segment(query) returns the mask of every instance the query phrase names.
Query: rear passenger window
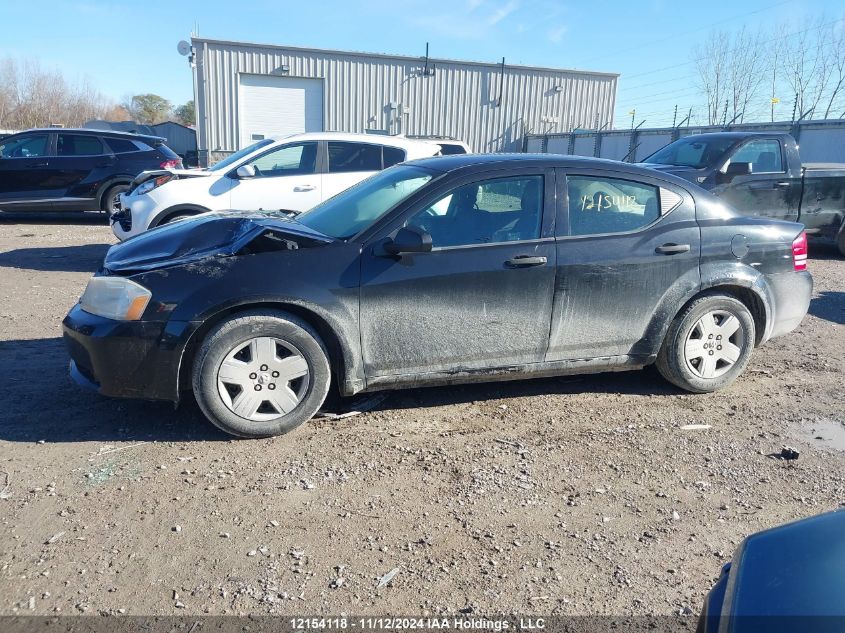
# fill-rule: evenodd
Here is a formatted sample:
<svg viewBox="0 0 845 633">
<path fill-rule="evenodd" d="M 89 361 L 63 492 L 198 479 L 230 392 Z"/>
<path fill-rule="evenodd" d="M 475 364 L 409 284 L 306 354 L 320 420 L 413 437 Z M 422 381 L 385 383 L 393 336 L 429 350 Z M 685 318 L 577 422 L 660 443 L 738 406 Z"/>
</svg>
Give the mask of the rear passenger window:
<svg viewBox="0 0 845 633">
<path fill-rule="evenodd" d="M 396 164 L 403 162 L 406 158 L 406 154 L 404 150 L 398 148 L 383 146 L 383 165 L 385 169 Z"/>
<path fill-rule="evenodd" d="M 105 138 L 106 142 L 111 149 L 113 153 L 117 154 L 135 152 L 140 151 L 138 147 L 131 141 L 125 139 L 109 138 Z"/>
<path fill-rule="evenodd" d="M 382 165 L 381 146 L 351 142 L 328 142 L 328 170 L 331 173 L 373 171 L 381 171 Z"/>
<path fill-rule="evenodd" d="M 70 134 L 59 134 L 57 138 L 57 156 L 85 156 L 100 155 L 104 153 L 102 142 L 96 137 L 84 135 Z"/>
<path fill-rule="evenodd" d="M 569 204 L 570 235 L 588 235 L 629 232 L 647 226 L 659 218 L 660 212 L 659 187 L 624 180 L 583 176 L 569 176 L 567 180 Z"/>
</svg>

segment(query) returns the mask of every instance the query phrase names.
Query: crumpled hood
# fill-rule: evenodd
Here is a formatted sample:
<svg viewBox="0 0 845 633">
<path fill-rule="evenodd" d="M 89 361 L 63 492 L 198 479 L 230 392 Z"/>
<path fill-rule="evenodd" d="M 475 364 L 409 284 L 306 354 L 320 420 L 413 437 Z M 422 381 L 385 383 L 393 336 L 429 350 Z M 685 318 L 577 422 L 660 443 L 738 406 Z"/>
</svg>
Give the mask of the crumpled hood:
<svg viewBox="0 0 845 633">
<path fill-rule="evenodd" d="M 207 213 L 164 225 L 148 231 L 110 248 L 105 258 L 103 267 L 111 272 L 127 274 L 167 267 L 214 257 L 223 257 L 277 250 L 289 250 L 324 245 L 334 240 L 294 221 L 288 216 L 278 213 L 224 211 Z"/>
</svg>

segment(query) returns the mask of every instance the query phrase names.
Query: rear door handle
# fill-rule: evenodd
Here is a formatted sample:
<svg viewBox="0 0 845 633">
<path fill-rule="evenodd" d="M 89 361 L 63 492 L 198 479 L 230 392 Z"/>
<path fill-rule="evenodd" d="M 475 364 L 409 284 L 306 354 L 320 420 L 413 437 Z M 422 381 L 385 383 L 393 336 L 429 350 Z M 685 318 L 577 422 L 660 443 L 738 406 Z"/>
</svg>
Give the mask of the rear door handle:
<svg viewBox="0 0 845 633">
<path fill-rule="evenodd" d="M 28 168 L 32 169 L 35 168 L 44 167 L 48 166 L 49 162 L 44 162 L 42 163 L 38 163 L 29 165 Z"/>
<path fill-rule="evenodd" d="M 306 185 L 295 186 L 294 189 L 295 192 L 304 192 L 313 191 L 315 188 L 315 186 L 306 184 Z"/>
<path fill-rule="evenodd" d="M 780 188 L 786 188 L 790 186 L 791 184 L 790 182 L 782 181 L 775 183 L 775 187 Z"/>
<path fill-rule="evenodd" d="M 517 268 L 526 267 L 541 266 L 547 264 L 547 257 L 543 256 L 531 256 L 523 255 L 521 256 L 516 256 L 513 258 L 506 261 L 505 264 L 509 267 Z"/>
<path fill-rule="evenodd" d="M 681 244 L 667 243 L 656 248 L 655 252 L 659 254 L 664 254 L 669 255 L 685 253 L 690 251 L 690 244 Z"/>
</svg>

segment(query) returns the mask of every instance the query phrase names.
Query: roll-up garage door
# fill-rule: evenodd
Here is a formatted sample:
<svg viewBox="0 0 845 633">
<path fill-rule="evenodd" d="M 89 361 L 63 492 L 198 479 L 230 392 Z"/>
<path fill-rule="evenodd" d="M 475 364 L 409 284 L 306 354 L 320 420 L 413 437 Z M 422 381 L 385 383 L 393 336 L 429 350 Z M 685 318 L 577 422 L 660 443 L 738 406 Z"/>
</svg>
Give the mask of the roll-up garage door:
<svg viewBox="0 0 845 633">
<path fill-rule="evenodd" d="M 262 75 L 240 74 L 239 94 L 240 146 L 245 147 L 260 139 L 306 132 L 323 131 L 323 81 L 319 79 L 310 79 Z"/>
</svg>

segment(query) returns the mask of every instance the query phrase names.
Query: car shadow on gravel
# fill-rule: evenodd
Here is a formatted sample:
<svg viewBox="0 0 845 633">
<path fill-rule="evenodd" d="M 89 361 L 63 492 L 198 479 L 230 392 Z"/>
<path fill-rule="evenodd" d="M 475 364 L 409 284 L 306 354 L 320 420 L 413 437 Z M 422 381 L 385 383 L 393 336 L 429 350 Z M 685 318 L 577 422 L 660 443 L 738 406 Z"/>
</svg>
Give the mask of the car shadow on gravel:
<svg viewBox="0 0 845 633">
<path fill-rule="evenodd" d="M 106 253 L 111 245 L 107 244 L 87 244 L 75 246 L 22 248 L 0 253 L 0 267 L 51 272 L 94 272 L 101 266 Z"/>
<path fill-rule="evenodd" d="M 513 381 L 470 384 L 423 388 L 392 392 L 389 398 L 376 409 L 381 410 L 392 410 L 434 407 L 482 401 L 553 395 L 574 395 L 607 394 L 653 396 L 672 396 L 688 394 L 665 381 L 653 367 L 648 367 L 643 370 L 638 370 Z"/>
<path fill-rule="evenodd" d="M 0 440 L 11 442 L 25 442 L 64 443 L 94 441 L 110 442 L 157 441 L 211 441 L 232 439 L 208 423 L 193 400 L 185 402 L 177 409 L 169 403 L 114 399 L 105 398 L 75 385 L 68 376 L 68 358 L 62 338 L 0 341 L 0 424 Z"/>
<path fill-rule="evenodd" d="M 28 212 L 4 212 L 0 211 L 0 224 L 18 224 L 22 225 L 35 224 L 42 225 L 46 224 L 65 225 L 75 224 L 84 225 L 103 225 L 108 224 L 108 218 L 105 213 L 97 212 L 42 212 L 38 213 Z"/>
<path fill-rule="evenodd" d="M 810 301 L 809 313 L 814 316 L 840 325 L 845 324 L 845 292 L 833 291 L 824 291 Z"/>
</svg>

